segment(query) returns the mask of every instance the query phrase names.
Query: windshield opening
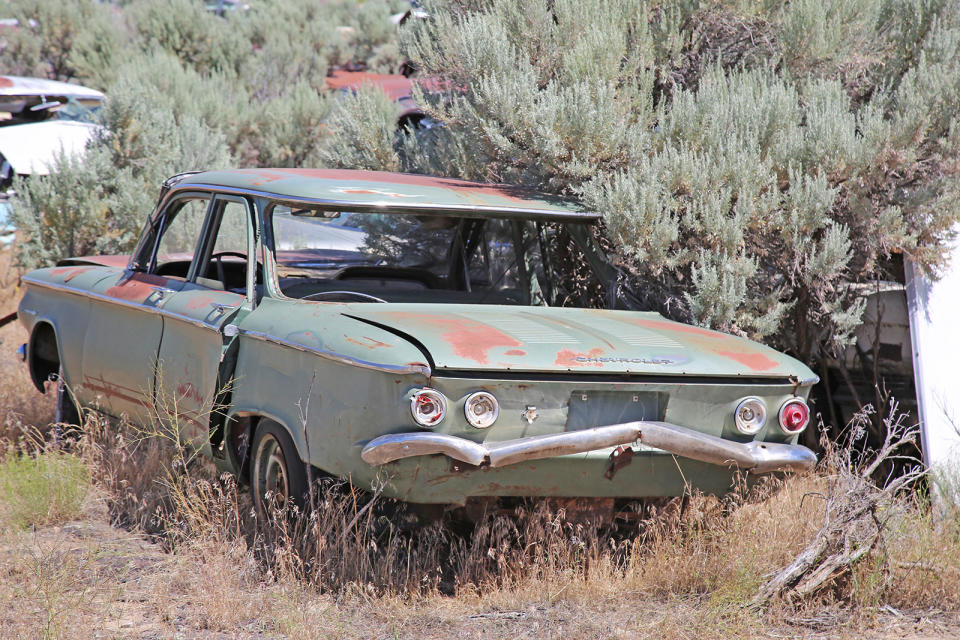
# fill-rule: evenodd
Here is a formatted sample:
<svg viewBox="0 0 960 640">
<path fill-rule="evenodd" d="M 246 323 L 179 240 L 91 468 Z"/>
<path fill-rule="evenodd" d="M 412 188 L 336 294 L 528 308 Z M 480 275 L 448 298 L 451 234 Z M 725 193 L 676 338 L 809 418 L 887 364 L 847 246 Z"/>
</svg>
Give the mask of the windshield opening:
<svg viewBox="0 0 960 640">
<path fill-rule="evenodd" d="M 270 209 L 277 267 L 277 284 L 281 293 L 287 297 L 320 301 L 359 302 L 419 302 L 485 304 L 594 306 L 579 305 L 556 272 L 561 245 L 565 244 L 564 224 L 523 219 L 385 213 L 332 212 L 300 209 L 278 204 Z"/>
</svg>

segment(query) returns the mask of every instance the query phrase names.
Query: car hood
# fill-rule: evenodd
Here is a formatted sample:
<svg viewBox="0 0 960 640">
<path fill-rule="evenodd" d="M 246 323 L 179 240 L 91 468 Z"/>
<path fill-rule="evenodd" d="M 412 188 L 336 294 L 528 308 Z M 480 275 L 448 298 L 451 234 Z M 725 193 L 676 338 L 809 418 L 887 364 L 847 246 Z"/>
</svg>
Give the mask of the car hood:
<svg viewBox="0 0 960 640">
<path fill-rule="evenodd" d="M 343 315 L 383 328 L 405 338 L 423 350 L 436 369 L 469 370 L 508 370 L 537 372 L 632 373 L 678 375 L 776 377 L 796 377 L 805 381 L 815 379 L 815 375 L 799 361 L 760 344 L 730 335 L 670 321 L 655 313 L 587 309 L 475 305 L 373 304 L 349 304 L 340 309 Z"/>
</svg>

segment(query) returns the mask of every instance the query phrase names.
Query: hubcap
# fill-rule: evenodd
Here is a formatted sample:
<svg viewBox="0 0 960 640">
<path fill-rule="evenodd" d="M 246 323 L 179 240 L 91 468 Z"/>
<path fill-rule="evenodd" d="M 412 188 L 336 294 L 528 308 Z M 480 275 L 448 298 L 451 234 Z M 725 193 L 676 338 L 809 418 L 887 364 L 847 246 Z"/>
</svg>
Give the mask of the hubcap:
<svg viewBox="0 0 960 640">
<path fill-rule="evenodd" d="M 256 473 L 260 498 L 266 503 L 269 499 L 273 505 L 280 508 L 284 507 L 289 496 L 289 485 L 283 453 L 279 443 L 274 436 L 268 434 L 263 438 L 257 458 L 257 466 Z"/>
</svg>

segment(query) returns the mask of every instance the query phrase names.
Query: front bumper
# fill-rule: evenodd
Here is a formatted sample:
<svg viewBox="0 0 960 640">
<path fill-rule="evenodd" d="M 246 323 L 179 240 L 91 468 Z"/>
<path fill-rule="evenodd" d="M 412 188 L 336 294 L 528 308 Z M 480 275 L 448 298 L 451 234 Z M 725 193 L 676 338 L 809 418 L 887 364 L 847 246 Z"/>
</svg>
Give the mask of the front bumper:
<svg viewBox="0 0 960 640">
<path fill-rule="evenodd" d="M 641 443 L 668 453 L 716 465 L 739 468 L 755 474 L 783 471 L 800 472 L 812 470 L 816 463 L 816 456 L 811 450 L 800 445 L 760 442 L 738 443 L 666 422 L 637 421 L 588 429 L 488 443 L 480 443 L 446 434 L 419 432 L 383 435 L 370 441 L 361 452 L 362 459 L 373 467 L 401 459 L 433 454 L 441 454 L 475 466 L 502 467 L 526 461 L 587 452 L 608 447 Z"/>
</svg>

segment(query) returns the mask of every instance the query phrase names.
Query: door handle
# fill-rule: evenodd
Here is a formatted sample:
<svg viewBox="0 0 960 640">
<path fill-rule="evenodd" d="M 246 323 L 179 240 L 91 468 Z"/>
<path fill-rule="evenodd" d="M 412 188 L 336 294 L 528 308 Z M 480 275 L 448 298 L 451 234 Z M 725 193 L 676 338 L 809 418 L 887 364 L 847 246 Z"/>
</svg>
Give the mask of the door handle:
<svg viewBox="0 0 960 640">
<path fill-rule="evenodd" d="M 217 313 L 222 314 L 226 313 L 228 310 L 232 311 L 236 309 L 238 305 L 230 305 L 219 303 L 210 303 L 210 305 Z"/>
</svg>

